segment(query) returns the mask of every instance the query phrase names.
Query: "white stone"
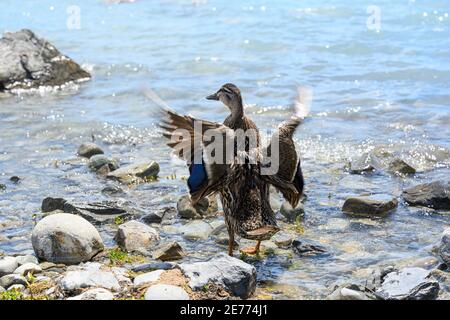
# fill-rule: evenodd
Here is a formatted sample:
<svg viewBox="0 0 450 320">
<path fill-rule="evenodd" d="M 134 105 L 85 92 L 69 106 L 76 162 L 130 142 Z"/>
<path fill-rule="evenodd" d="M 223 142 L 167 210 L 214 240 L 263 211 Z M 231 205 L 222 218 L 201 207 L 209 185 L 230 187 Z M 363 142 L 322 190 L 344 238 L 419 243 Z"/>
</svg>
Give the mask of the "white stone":
<svg viewBox="0 0 450 320">
<path fill-rule="evenodd" d="M 94 255 L 103 250 L 104 246 L 100 235 L 94 226 L 82 217 L 73 214 L 61 213 L 57 213 L 46 217 L 37 223 L 32 233 L 32 244 L 36 254 L 39 259 L 55 263 L 74 264 L 90 260 Z"/>
<path fill-rule="evenodd" d="M 15 258 L 11 257 L 5 257 L 1 259 L 0 260 L 0 277 L 4 276 L 5 275 L 13 273 L 14 271 L 18 266 L 18 264 Z"/>
<path fill-rule="evenodd" d="M 134 282 L 133 281 L 134 286 L 138 287 L 142 285 L 147 283 L 152 282 L 158 281 L 158 280 L 160 276 L 164 271 L 165 270 L 156 270 L 147 273 L 141 274 L 135 277 Z"/>
<path fill-rule="evenodd" d="M 108 289 L 116 291 L 120 290 L 120 286 L 118 281 L 112 272 L 103 271 L 97 270 L 86 270 L 82 271 L 70 271 L 65 274 L 60 281 L 61 287 L 66 291 L 72 291 L 84 288 L 93 287 L 99 287 Z"/>
<path fill-rule="evenodd" d="M 180 287 L 172 285 L 161 284 L 157 284 L 152 286 L 148 288 L 145 294 L 145 300 L 189 300 L 189 296 L 185 290 Z"/>
<path fill-rule="evenodd" d="M 213 230 L 213 228 L 207 223 L 203 221 L 199 220 L 195 220 L 188 223 L 182 227 L 180 229 L 182 234 L 185 238 L 190 240 L 207 239 Z"/>
<path fill-rule="evenodd" d="M 66 300 L 112 300 L 114 299 L 114 295 L 109 291 L 103 288 L 94 288 L 96 289 L 91 289 L 86 291 L 79 295 L 72 297 L 71 297 Z"/>
<path fill-rule="evenodd" d="M 37 264 L 39 263 L 37 258 L 33 255 L 22 255 L 24 256 L 19 256 L 15 257 L 16 260 L 19 265 L 22 265 L 26 263 L 32 263 Z"/>
<path fill-rule="evenodd" d="M 132 220 L 125 223 L 119 226 L 115 239 L 120 247 L 129 252 L 135 251 L 144 253 L 149 251 L 156 245 L 159 240 L 159 235 L 157 230 L 143 223 L 136 221 Z"/>
<path fill-rule="evenodd" d="M 19 267 L 13 272 L 16 274 L 22 275 L 26 275 L 29 273 L 34 274 L 42 272 L 42 268 L 38 265 L 33 263 L 25 263 Z"/>
</svg>

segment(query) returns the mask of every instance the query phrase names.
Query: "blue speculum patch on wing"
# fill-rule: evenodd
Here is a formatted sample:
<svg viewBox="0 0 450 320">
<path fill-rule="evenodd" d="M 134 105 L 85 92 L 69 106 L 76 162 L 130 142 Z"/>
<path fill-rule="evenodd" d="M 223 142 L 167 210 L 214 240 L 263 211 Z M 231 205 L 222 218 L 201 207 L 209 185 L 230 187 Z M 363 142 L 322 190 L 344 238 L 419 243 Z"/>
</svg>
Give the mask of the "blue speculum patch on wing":
<svg viewBox="0 0 450 320">
<path fill-rule="evenodd" d="M 190 192 L 191 193 L 198 191 L 203 185 L 207 180 L 207 175 L 204 163 L 199 164 L 192 164 L 190 168 L 190 175 L 187 182 Z"/>
</svg>

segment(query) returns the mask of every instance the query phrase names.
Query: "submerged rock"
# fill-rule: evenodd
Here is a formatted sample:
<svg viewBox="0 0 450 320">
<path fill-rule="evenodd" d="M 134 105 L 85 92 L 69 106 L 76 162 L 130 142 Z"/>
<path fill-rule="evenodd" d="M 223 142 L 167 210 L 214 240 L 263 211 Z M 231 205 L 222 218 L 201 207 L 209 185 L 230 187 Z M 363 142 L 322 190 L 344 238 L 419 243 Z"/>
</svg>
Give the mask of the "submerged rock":
<svg viewBox="0 0 450 320">
<path fill-rule="evenodd" d="M 349 162 L 349 172 L 353 174 L 361 174 L 371 172 L 375 170 L 379 167 L 379 164 L 377 158 L 373 155 L 369 153 L 363 153 L 361 156 Z"/>
<path fill-rule="evenodd" d="M 120 290 L 120 286 L 118 281 L 112 272 L 96 270 L 93 269 L 91 270 L 68 271 L 60 280 L 60 284 L 62 289 L 69 292 L 76 291 L 84 288 L 95 287 L 99 287 L 107 289 L 116 291 Z"/>
<path fill-rule="evenodd" d="M 37 88 L 41 86 L 61 86 L 69 82 L 86 80 L 90 78 L 90 74 L 84 70 L 76 63 L 73 60 L 59 52 L 54 46 L 47 41 L 36 36 L 31 30 L 24 29 L 17 32 L 5 33 L 0 41 L 0 91 L 8 91 L 18 89 L 24 89 Z"/>
<path fill-rule="evenodd" d="M 181 227 L 180 230 L 184 238 L 191 240 L 206 239 L 207 239 L 213 230 L 213 229 L 210 224 L 200 220 L 194 220 Z"/>
<path fill-rule="evenodd" d="M 407 163 L 403 160 L 398 158 L 396 158 L 389 163 L 388 169 L 390 172 L 407 175 L 410 174 L 414 174 L 416 173 L 416 169 Z"/>
<path fill-rule="evenodd" d="M 118 245 L 123 249 L 129 252 L 133 252 L 133 251 L 145 254 L 148 254 L 159 241 L 159 235 L 157 231 L 153 228 L 147 225 L 137 221 L 133 220 L 125 223 L 119 226 L 115 239 Z"/>
<path fill-rule="evenodd" d="M 55 263 L 74 264 L 89 260 L 104 248 L 103 242 L 96 228 L 83 218 L 72 214 L 61 213 L 48 216 L 37 223 L 32 233 L 32 244 L 36 255 L 39 259 Z"/>
<path fill-rule="evenodd" d="M 305 213 L 304 206 L 302 203 L 299 203 L 296 208 L 292 208 L 292 206 L 288 203 L 290 202 L 283 202 L 283 203 L 280 209 L 280 213 L 290 222 L 294 222 L 300 218 L 304 217 Z"/>
<path fill-rule="evenodd" d="M 293 240 L 292 236 L 290 234 L 283 232 L 279 232 L 272 237 L 272 241 L 279 247 L 282 248 L 286 248 L 290 246 L 292 244 Z"/>
<path fill-rule="evenodd" d="M 403 191 L 402 195 L 404 199 L 409 205 L 416 206 L 423 206 L 428 207 L 439 210 L 450 210 L 450 181 L 436 181 L 429 183 L 421 184 Z"/>
<path fill-rule="evenodd" d="M 450 266 L 450 227 L 449 227 L 444 230 L 444 231 L 442 235 L 438 250 L 439 255 L 447 266 Z"/>
<path fill-rule="evenodd" d="M 107 178 L 116 180 L 122 183 L 127 184 L 144 182 L 150 179 L 155 179 L 157 176 L 160 170 L 159 164 L 154 161 L 151 162 L 127 165 L 113 171 L 107 174 Z"/>
<path fill-rule="evenodd" d="M 305 239 L 295 239 L 297 240 L 293 240 L 292 245 L 293 250 L 297 255 L 302 256 L 311 256 L 327 254 L 327 249 L 323 246 L 313 241 Z"/>
<path fill-rule="evenodd" d="M 155 284 L 157 285 L 150 286 L 145 293 L 145 300 L 189 300 L 189 296 L 186 291 L 182 288 L 177 286 L 164 284 Z"/>
<path fill-rule="evenodd" d="M 70 202 L 62 198 L 56 198 L 48 197 L 43 200 L 41 208 L 42 212 L 50 212 L 56 210 L 62 210 L 63 212 L 75 214 L 79 215 L 94 224 L 114 223 L 118 218 L 123 221 L 128 220 L 138 213 L 138 210 L 112 201 L 107 201 L 100 203 L 90 203 L 86 204 Z"/>
<path fill-rule="evenodd" d="M 110 291 L 103 288 L 94 288 L 96 289 L 91 289 L 86 291 L 79 295 L 72 297 L 71 297 L 66 300 L 113 300 L 114 296 Z"/>
<path fill-rule="evenodd" d="M 202 289 L 206 285 L 212 283 L 222 286 L 231 293 L 244 299 L 247 298 L 253 294 L 256 288 L 256 270 L 253 266 L 233 257 L 223 254 L 221 254 L 216 257 L 204 262 L 184 263 L 179 266 L 184 275 L 190 279 L 189 286 L 194 290 Z"/>
<path fill-rule="evenodd" d="M 0 277 L 4 276 L 5 275 L 10 274 L 14 272 L 18 266 L 18 264 L 15 258 L 11 257 L 5 257 L 0 259 Z"/>
<path fill-rule="evenodd" d="M 172 242 L 164 244 L 156 249 L 153 253 L 152 258 L 157 259 L 164 261 L 170 261 L 177 260 L 183 258 L 186 254 L 181 246 L 176 241 L 172 241 Z"/>
<path fill-rule="evenodd" d="M 420 268 L 414 267 L 412 268 L 404 268 L 400 270 L 391 272 L 384 276 L 380 287 L 376 291 L 377 294 L 385 299 L 392 300 L 427 300 L 436 299 L 438 295 L 440 287 L 438 282 L 435 280 L 430 278 L 430 271 Z"/>
<path fill-rule="evenodd" d="M 398 204 L 398 200 L 388 195 L 374 195 L 370 196 L 353 197 L 347 198 L 343 206 L 342 211 L 346 214 L 353 216 L 372 217 L 382 217 L 386 215 L 390 211 L 396 208 Z"/>
<path fill-rule="evenodd" d="M 86 143 L 83 143 L 79 148 L 77 152 L 78 155 L 82 157 L 90 158 L 95 155 L 100 154 L 104 154 L 104 152 L 99 146 L 94 143 L 90 142 Z"/>
<path fill-rule="evenodd" d="M 113 171 L 119 168 L 119 164 L 117 160 L 106 156 L 102 154 L 98 154 L 93 156 L 89 159 L 88 166 L 92 171 L 95 171 L 100 174 L 106 175 L 112 171 Z"/>
<path fill-rule="evenodd" d="M 213 196 L 201 199 L 195 206 L 193 206 L 190 199 L 188 195 L 185 195 L 180 198 L 177 203 L 177 207 L 178 215 L 183 218 L 192 219 L 201 219 L 201 218 L 213 216 L 217 214 L 218 207 L 216 198 Z"/>
</svg>

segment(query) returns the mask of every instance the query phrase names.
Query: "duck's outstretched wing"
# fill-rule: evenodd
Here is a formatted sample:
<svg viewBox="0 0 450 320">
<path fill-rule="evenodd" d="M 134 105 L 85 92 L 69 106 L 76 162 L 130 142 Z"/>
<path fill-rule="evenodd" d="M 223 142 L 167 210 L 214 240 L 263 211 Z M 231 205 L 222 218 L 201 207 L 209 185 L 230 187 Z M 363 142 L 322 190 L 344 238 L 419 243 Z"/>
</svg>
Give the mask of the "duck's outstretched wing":
<svg viewBox="0 0 450 320">
<path fill-rule="evenodd" d="M 184 116 L 167 109 L 163 109 L 164 117 L 160 125 L 163 130 L 163 136 L 171 140 L 166 144 L 174 150 L 176 155 L 180 157 L 186 161 L 189 167 L 190 176 L 187 181 L 190 193 L 192 204 L 197 203 L 200 199 L 218 191 L 226 178 L 228 167 L 226 156 L 226 146 L 233 142 L 233 130 L 222 124 L 209 121 L 196 119 L 190 116 Z"/>
<path fill-rule="evenodd" d="M 262 179 L 271 184 L 281 192 L 286 200 L 294 207 L 296 207 L 303 192 L 304 182 L 300 160 L 297 153 L 293 139 L 293 135 L 295 131 L 309 112 L 309 108 L 312 100 L 312 93 L 310 89 L 306 88 L 298 88 L 298 96 L 294 103 L 294 115 L 288 120 L 280 124 L 277 130 L 273 135 L 270 143 L 264 153 L 267 157 L 266 165 L 270 165 L 279 164 L 275 174 L 262 175 Z M 274 145 L 278 143 L 278 148 Z"/>
</svg>

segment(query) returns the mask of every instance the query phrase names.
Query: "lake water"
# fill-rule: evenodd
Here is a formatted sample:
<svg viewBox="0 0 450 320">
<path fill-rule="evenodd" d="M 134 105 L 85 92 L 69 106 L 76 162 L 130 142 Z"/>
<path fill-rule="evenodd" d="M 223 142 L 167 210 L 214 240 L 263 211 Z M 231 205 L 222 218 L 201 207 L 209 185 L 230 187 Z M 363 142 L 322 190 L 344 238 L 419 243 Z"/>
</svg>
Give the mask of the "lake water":
<svg viewBox="0 0 450 320">
<path fill-rule="evenodd" d="M 188 175 L 186 167 L 173 159 L 156 129 L 155 105 L 143 95 L 142 87 L 151 88 L 176 111 L 220 122 L 227 116 L 227 109 L 218 103 L 203 99 L 225 83 L 232 82 L 240 87 L 248 114 L 264 132 L 272 130 L 287 117 L 298 86 L 311 86 L 314 95 L 310 116 L 297 132 L 295 138 L 302 158 L 308 198 L 305 204 L 306 216 L 301 226 L 281 224 L 290 234 L 318 241 L 329 248 L 331 255 L 313 258 L 299 258 L 288 254 L 272 255 L 257 262 L 259 281 L 277 298 L 322 298 L 336 282 L 364 282 L 372 268 L 391 263 L 407 264 L 431 255 L 431 248 L 450 221 L 448 213 L 410 208 L 401 201 L 401 190 L 417 184 L 450 177 L 450 2 L 443 1 L 376 1 L 377 8 L 371 7 L 372 1 L 191 1 L 137 1 L 133 3 L 112 4 L 105 1 L 21 1 L 3 0 L 0 12 L 0 31 L 14 31 L 28 27 L 93 73 L 92 80 L 60 92 L 0 96 L 0 182 L 8 187 L 0 193 L 0 250 L 10 254 L 32 250 L 30 240 L 35 214 L 39 217 L 42 199 L 48 196 L 69 198 L 79 201 L 101 201 L 109 198 L 100 192 L 107 182 L 93 175 L 76 155 L 78 145 L 95 137 L 108 155 L 116 156 L 123 164 L 152 159 L 161 164 L 160 180 L 129 189 L 123 197 L 148 212 L 164 206 L 175 206 L 179 196 L 186 193 L 186 184 L 180 177 Z M 344 168 L 348 161 L 368 151 L 401 157 L 419 170 L 413 177 L 399 177 L 383 171 L 370 175 L 350 175 Z M 399 196 L 399 208 L 383 220 L 348 218 L 340 211 L 345 197 L 369 193 Z M 190 259 L 202 259 L 222 249 L 212 240 L 188 242 L 166 228 L 162 238 L 179 240 L 187 249 Z M 108 245 L 112 245 L 113 228 L 104 227 L 102 233 Z M 13 174 L 22 177 L 18 185 L 8 180 Z M 79 9 L 79 19 L 72 19 Z M 178 179 L 168 179 L 174 172 Z M 380 20 L 372 19 L 378 12 Z"/>
</svg>

